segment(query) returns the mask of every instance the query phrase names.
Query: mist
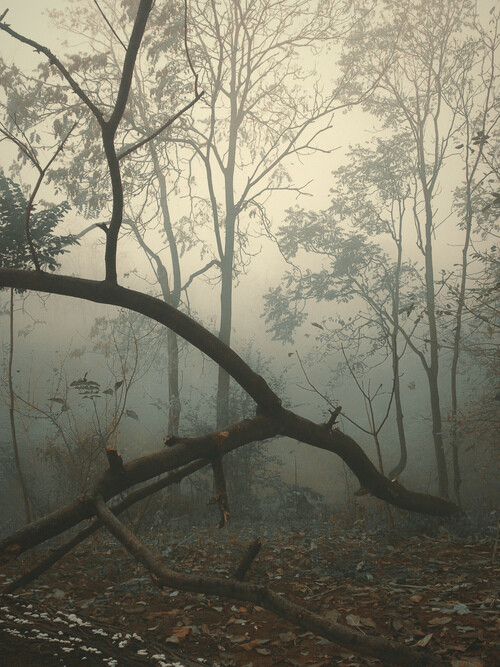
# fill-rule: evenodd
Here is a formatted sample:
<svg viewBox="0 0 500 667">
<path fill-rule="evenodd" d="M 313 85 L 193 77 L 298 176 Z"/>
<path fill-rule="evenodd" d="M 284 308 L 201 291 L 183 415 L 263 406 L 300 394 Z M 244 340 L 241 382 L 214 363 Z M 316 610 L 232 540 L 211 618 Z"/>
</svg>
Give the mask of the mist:
<svg viewBox="0 0 500 667">
<path fill-rule="evenodd" d="M 496 77 L 499 18 L 493 5 L 453 0 L 378 4 L 289 0 L 246 2 L 58 2 L 19 2 L 0 21 L 0 307 L 1 311 L 0 456 L 1 549 L 28 550 L 96 516 L 135 556 L 140 551 L 127 531 L 106 514 L 108 500 L 121 501 L 155 479 L 165 487 L 128 517 L 135 536 L 170 535 L 213 527 L 246 532 L 248 524 L 318 533 L 334 521 L 348 530 L 392 531 L 413 524 L 412 516 L 464 517 L 489 531 L 500 499 L 498 340 L 499 113 Z M 168 586 L 169 576 L 148 556 L 141 563 Z M 198 590 L 185 581 L 179 590 Z"/>
</svg>

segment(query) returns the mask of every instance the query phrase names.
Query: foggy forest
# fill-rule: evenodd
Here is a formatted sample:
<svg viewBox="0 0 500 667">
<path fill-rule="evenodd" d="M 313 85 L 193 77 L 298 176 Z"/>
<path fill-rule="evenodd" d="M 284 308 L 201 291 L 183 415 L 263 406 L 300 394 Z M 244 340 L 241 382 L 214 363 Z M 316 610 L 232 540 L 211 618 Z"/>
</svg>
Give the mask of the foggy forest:
<svg viewBox="0 0 500 667">
<path fill-rule="evenodd" d="M 500 40 L 500 12 L 490 0 L 19 0 L 0 8 L 0 661 L 7 666 L 146 665 L 168 666 L 377 665 L 480 667 L 500 664 L 500 339 L 500 111 L 496 73 Z"/>
</svg>

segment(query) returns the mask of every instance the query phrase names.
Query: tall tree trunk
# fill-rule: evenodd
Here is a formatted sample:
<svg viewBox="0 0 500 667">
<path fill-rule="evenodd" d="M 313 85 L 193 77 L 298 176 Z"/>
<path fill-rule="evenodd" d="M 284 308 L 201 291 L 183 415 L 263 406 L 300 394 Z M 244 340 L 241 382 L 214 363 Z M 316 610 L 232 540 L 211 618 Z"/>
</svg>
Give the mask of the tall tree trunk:
<svg viewBox="0 0 500 667">
<path fill-rule="evenodd" d="M 152 253 L 136 232 L 136 238 L 146 253 L 153 257 L 156 264 L 156 274 L 165 302 L 176 308 L 179 308 L 182 284 L 179 254 L 169 209 L 167 185 L 155 142 L 151 141 L 147 144 L 150 154 L 159 191 L 159 204 L 162 216 L 162 222 L 169 250 L 171 265 L 172 279 L 170 283 L 167 269 L 160 255 L 156 253 Z M 169 329 L 167 333 L 167 346 L 168 360 L 167 364 L 168 382 L 168 434 L 178 436 L 181 412 L 181 405 L 179 385 L 179 353 L 177 335 Z M 140 91 L 135 95 L 135 100 L 145 127 L 148 127 L 148 114 L 143 103 L 147 102 L 147 97 L 143 91 L 140 77 L 135 73 L 136 90 Z"/>
<path fill-rule="evenodd" d="M 10 402 L 9 405 L 9 413 L 13 451 L 14 458 L 18 479 L 20 485 L 23 498 L 26 519 L 27 523 L 31 523 L 32 518 L 27 490 L 20 461 L 18 445 L 15 422 L 15 397 L 12 372 L 14 351 L 14 289 L 11 288 L 10 293 L 9 331 L 10 335 L 10 343 L 8 367 L 8 381 Z"/>
<path fill-rule="evenodd" d="M 154 144 L 150 142 L 149 146 L 153 161 L 155 173 L 159 185 L 160 195 L 160 207 L 162 212 L 163 226 L 169 246 L 172 268 L 172 288 L 169 289 L 167 269 L 162 273 L 164 279 L 161 285 L 164 300 L 175 308 L 179 307 L 181 290 L 181 277 L 179 255 L 173 230 L 167 196 L 167 188 L 164 175 L 162 171 Z M 177 435 L 179 431 L 181 408 L 179 385 L 179 354 L 177 337 L 175 333 L 169 329 L 167 336 L 168 360 L 168 385 L 169 393 L 168 434 Z"/>
<path fill-rule="evenodd" d="M 181 410 L 181 405 L 179 391 L 179 355 L 177 335 L 169 329 L 167 333 L 168 361 L 168 376 L 169 398 L 168 433 L 174 435 L 178 435 L 179 431 L 179 427 Z"/>
<path fill-rule="evenodd" d="M 400 449 L 400 457 L 398 462 L 389 475 L 389 479 L 396 479 L 402 473 L 406 466 L 407 460 L 407 450 L 406 437 L 404 425 L 404 417 L 401 396 L 401 387 L 399 373 L 399 360 L 397 344 L 393 342 L 392 353 L 392 363 L 394 387 L 394 399 L 396 418 Z"/>
<path fill-rule="evenodd" d="M 438 381 L 439 373 L 439 361 L 438 338 L 436 319 L 432 237 L 433 231 L 433 215 L 431 202 L 432 194 L 425 189 L 426 220 L 425 225 L 425 276 L 427 313 L 429 333 L 430 361 L 427 370 L 431 407 L 432 431 L 436 461 L 440 497 L 449 498 L 449 483 L 442 431 L 442 422 Z"/>
<path fill-rule="evenodd" d="M 230 345 L 232 319 L 232 290 L 233 280 L 232 253 L 228 261 L 227 257 L 222 265 L 221 274 L 221 309 L 219 335 L 219 339 L 227 345 Z M 216 418 L 217 428 L 221 428 L 228 425 L 230 417 L 229 412 L 229 396 L 230 378 L 227 372 L 219 365 L 217 395 Z"/>
<path fill-rule="evenodd" d="M 224 175 L 225 201 L 225 229 L 224 254 L 221 260 L 221 309 L 219 335 L 220 340 L 229 346 L 231 337 L 232 313 L 233 268 L 234 260 L 236 222 L 238 214 L 235 204 L 234 185 L 234 175 L 236 164 L 236 157 L 237 135 L 239 122 L 237 110 L 236 53 L 234 49 L 231 55 L 232 68 L 231 83 L 231 111 L 227 160 L 227 164 Z M 229 400 L 230 378 L 226 371 L 219 366 L 217 394 L 216 419 L 217 429 L 228 425 L 230 419 L 229 410 Z"/>
<path fill-rule="evenodd" d="M 461 338 L 462 320 L 463 308 L 465 297 L 467 278 L 468 256 L 468 251 L 470 246 L 472 223 L 471 184 L 470 179 L 467 179 L 466 190 L 466 230 L 462 254 L 461 278 L 455 321 L 456 323 L 454 332 L 453 347 L 453 354 L 451 370 L 451 405 L 452 403 L 451 416 L 452 421 L 451 428 L 451 440 L 453 471 L 453 490 L 455 499 L 460 506 L 461 503 L 460 492 L 461 478 L 458 449 L 458 428 L 457 424 L 458 412 L 457 380 Z"/>
<path fill-rule="evenodd" d="M 406 466 L 407 460 L 407 450 L 406 437 L 404 425 L 404 417 L 401 396 L 400 369 L 400 360 L 398 346 L 399 320 L 399 311 L 401 306 L 400 293 L 400 282 L 402 259 L 402 229 L 403 215 L 400 209 L 399 224 L 399 238 L 396 238 L 397 252 L 397 260 L 394 281 L 394 290 L 392 304 L 392 316 L 391 349 L 394 393 L 394 401 L 400 450 L 400 457 L 398 462 L 389 474 L 389 479 L 395 479 L 402 473 Z"/>
</svg>

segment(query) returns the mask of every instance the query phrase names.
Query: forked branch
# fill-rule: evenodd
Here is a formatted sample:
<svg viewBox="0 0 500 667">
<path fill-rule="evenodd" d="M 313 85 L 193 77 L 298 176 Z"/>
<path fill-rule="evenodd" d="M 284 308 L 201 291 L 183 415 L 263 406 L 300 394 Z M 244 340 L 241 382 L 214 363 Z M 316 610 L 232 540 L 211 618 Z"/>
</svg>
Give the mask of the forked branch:
<svg viewBox="0 0 500 667">
<path fill-rule="evenodd" d="M 256 604 L 314 634 L 325 637 L 331 641 L 362 654 L 381 659 L 387 664 L 414 666 L 435 666 L 443 664 L 441 659 L 424 650 L 414 650 L 390 640 L 364 635 L 343 625 L 329 621 L 299 605 L 295 604 L 264 586 L 219 577 L 181 574 L 163 564 L 152 551 L 136 538 L 134 534 L 124 525 L 106 505 L 101 495 L 96 495 L 94 500 L 97 514 L 102 522 L 127 551 L 151 573 L 153 581 L 159 586 L 224 597 Z"/>
</svg>

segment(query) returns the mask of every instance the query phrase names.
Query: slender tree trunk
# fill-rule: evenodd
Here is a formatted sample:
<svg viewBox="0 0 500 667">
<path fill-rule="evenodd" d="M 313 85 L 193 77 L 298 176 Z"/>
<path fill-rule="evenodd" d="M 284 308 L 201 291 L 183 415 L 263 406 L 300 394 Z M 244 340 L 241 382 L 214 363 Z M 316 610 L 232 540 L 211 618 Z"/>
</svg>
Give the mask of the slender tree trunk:
<svg viewBox="0 0 500 667">
<path fill-rule="evenodd" d="M 460 493 L 461 479 L 458 448 L 458 427 L 457 423 L 458 413 L 457 379 L 458 373 L 458 366 L 460 351 L 462 320 L 463 306 L 465 297 L 467 278 L 468 256 L 468 252 L 470 245 L 472 222 L 471 189 L 470 181 L 468 178 L 466 190 L 466 230 L 464 244 L 462 250 L 462 258 L 461 277 L 455 321 L 456 321 L 453 343 L 453 355 L 451 369 L 451 402 L 452 406 L 451 415 L 452 422 L 451 427 L 451 440 L 453 471 L 453 488 L 455 499 L 460 506 L 461 503 Z"/>
<path fill-rule="evenodd" d="M 219 339 L 224 343 L 229 346 L 231 337 L 232 311 L 232 296 L 233 272 L 232 263 L 233 255 L 231 254 L 228 261 L 227 256 L 222 266 L 221 275 L 221 310 L 219 335 Z M 219 366 L 218 378 L 217 395 L 216 418 L 217 428 L 221 428 L 228 425 L 230 417 L 229 412 L 229 398 L 230 378 L 227 372 Z"/>
<path fill-rule="evenodd" d="M 407 459 L 407 448 L 404 424 L 404 416 L 402 406 L 400 376 L 400 362 L 398 346 L 399 321 L 400 297 L 400 279 L 402 259 L 402 242 L 401 237 L 403 216 L 400 213 L 399 238 L 396 242 L 397 246 L 397 259 L 396 272 L 394 282 L 394 291 L 392 309 L 392 318 L 391 345 L 392 365 L 394 392 L 394 401 L 398 434 L 400 449 L 400 459 L 389 475 L 389 479 L 396 479 L 406 467 Z"/>
<path fill-rule="evenodd" d="M 27 523 L 31 523 L 32 518 L 26 485 L 21 467 L 15 423 L 15 398 L 12 373 L 14 350 L 14 289 L 10 289 L 10 304 L 9 323 L 10 343 L 8 367 L 8 380 L 10 401 L 9 410 L 9 414 L 14 458 L 18 479 L 20 485 L 23 498 L 26 520 Z"/>
<path fill-rule="evenodd" d="M 400 458 L 397 464 L 390 473 L 389 477 L 394 480 L 402 473 L 406 466 L 407 462 L 407 447 L 405 430 L 404 425 L 404 416 L 401 397 L 401 387 L 399 373 L 399 359 L 397 345 L 392 350 L 393 371 L 394 389 L 394 399 L 396 418 L 400 449 Z"/>
<path fill-rule="evenodd" d="M 150 150 L 153 160 L 154 168 L 160 191 L 160 207 L 162 212 L 163 226 L 167 238 L 172 265 L 172 289 L 169 289 L 168 276 L 165 268 L 163 276 L 162 292 L 164 300 L 177 309 L 180 303 L 181 285 L 181 277 L 179 255 L 176 241 L 172 226 L 167 196 L 167 187 L 154 144 L 150 141 Z M 175 333 L 169 329 L 167 335 L 168 361 L 168 385 L 169 395 L 168 434 L 177 435 L 179 431 L 181 408 L 179 385 L 179 353 L 177 337 Z"/>
<path fill-rule="evenodd" d="M 233 95 L 231 102 L 231 125 L 227 163 L 225 175 L 225 233 L 224 256 L 221 262 L 221 307 L 219 339 L 230 347 L 232 320 L 233 266 L 234 262 L 236 222 L 238 213 L 234 200 L 234 173 L 236 161 L 236 142 L 237 132 L 236 101 Z M 229 400 L 230 378 L 226 371 L 219 366 L 217 394 L 216 419 L 217 429 L 228 425 L 230 419 L 229 410 Z"/>
<path fill-rule="evenodd" d="M 170 283 L 167 270 L 159 255 L 155 253 L 156 270 L 157 278 L 162 292 L 162 296 L 166 303 L 178 308 L 180 303 L 181 287 L 181 274 L 179 253 L 169 210 L 167 184 L 154 141 L 149 141 L 148 146 L 159 190 L 159 204 L 162 215 L 163 230 L 167 240 L 171 263 L 172 279 L 172 287 Z M 181 412 L 181 405 L 179 385 L 179 353 L 177 335 L 169 329 L 167 333 L 168 371 L 168 434 L 178 436 Z M 144 94 L 138 93 L 135 100 L 146 128 L 148 124 L 147 114 L 144 107 L 144 103 L 147 99 Z M 140 77 L 136 73 L 136 91 L 142 91 Z M 149 252 L 145 244 L 141 244 L 145 252 Z"/>
<path fill-rule="evenodd" d="M 234 28 L 232 50 L 230 55 L 231 71 L 229 89 L 230 116 L 226 165 L 224 170 L 225 226 L 224 251 L 221 260 L 221 307 L 219 339 L 230 347 L 232 320 L 232 300 L 236 221 L 238 216 L 238 211 L 235 204 L 234 181 L 234 175 L 236 167 L 237 141 L 239 127 L 241 120 L 238 99 L 238 58 L 237 47 L 240 30 L 238 11 L 235 5 L 234 10 Z M 229 403 L 230 377 L 219 365 L 217 395 L 216 418 L 217 428 L 228 426 L 230 420 Z"/>
<path fill-rule="evenodd" d="M 179 355 L 177 335 L 168 328 L 167 336 L 168 356 L 168 376 L 169 398 L 168 433 L 174 435 L 178 435 L 181 409 L 181 405 L 179 391 Z"/>
<path fill-rule="evenodd" d="M 438 381 L 439 373 L 439 361 L 438 338 L 435 307 L 435 295 L 432 238 L 433 230 L 433 216 L 431 204 L 431 193 L 426 190 L 425 195 L 426 216 L 425 231 L 425 269 L 426 301 L 429 333 L 430 363 L 427 369 L 431 407 L 432 425 L 432 431 L 436 460 L 440 496 L 446 499 L 449 497 L 449 483 L 442 431 L 442 422 Z"/>
</svg>

